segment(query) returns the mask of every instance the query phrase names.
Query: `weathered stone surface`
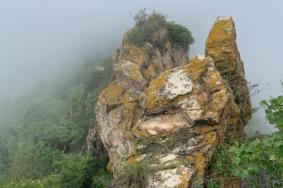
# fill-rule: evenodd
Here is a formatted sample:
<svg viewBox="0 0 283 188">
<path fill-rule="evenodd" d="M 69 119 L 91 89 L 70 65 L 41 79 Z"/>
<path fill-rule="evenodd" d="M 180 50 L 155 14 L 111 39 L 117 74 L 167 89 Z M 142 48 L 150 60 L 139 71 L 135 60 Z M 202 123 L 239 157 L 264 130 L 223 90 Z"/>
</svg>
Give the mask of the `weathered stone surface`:
<svg viewBox="0 0 283 188">
<path fill-rule="evenodd" d="M 205 52 L 206 56 L 210 56 L 214 59 L 215 65 L 222 77 L 228 81 L 229 85 L 233 91 L 234 95 L 235 101 L 238 105 L 240 109 L 241 113 L 238 124 L 239 124 L 238 129 L 243 129 L 246 124 L 251 117 L 251 104 L 249 96 L 249 92 L 246 79 L 245 78 L 245 73 L 243 63 L 240 56 L 237 46 L 236 39 L 236 31 L 234 22 L 232 17 L 218 17 L 213 27 L 210 32 L 206 42 L 206 47 Z M 242 132 L 241 130 L 237 132 Z"/>
<path fill-rule="evenodd" d="M 113 69 L 114 79 L 101 93 L 97 101 L 96 114 L 99 133 L 102 141 L 109 154 L 110 161 L 108 167 L 113 174 L 117 187 L 126 187 L 121 180 L 126 177 L 124 173 L 130 173 L 128 169 L 140 165 L 145 165 L 145 169 L 149 170 L 143 180 L 148 188 L 172 188 L 177 187 L 182 188 L 202 186 L 204 176 L 212 155 L 218 144 L 224 141 L 225 137 L 237 138 L 239 134 L 243 135 L 242 128 L 249 116 L 242 117 L 247 104 L 237 100 L 238 92 L 245 97 L 245 101 L 249 101 L 248 93 L 243 93 L 241 87 L 245 89 L 246 85 L 243 69 L 243 65 L 239 58 L 239 54 L 235 42 L 235 30 L 230 18 L 220 18 L 214 25 L 209 38 L 214 35 L 214 31 L 221 36 L 216 36 L 216 45 L 208 39 L 206 54 L 211 57 L 199 56 L 193 59 L 188 64 L 185 49 L 173 49 L 168 41 L 162 50 L 152 44 L 147 43 L 140 47 L 128 45 L 125 39 L 121 49 L 112 55 L 115 62 Z M 155 34 L 156 40 L 167 40 L 163 30 Z M 232 28 L 220 25 L 218 27 L 218 22 L 228 22 Z M 224 76 L 229 73 L 238 79 L 228 79 Z M 233 87 L 232 84 L 243 84 L 238 87 Z M 139 181 L 131 179 L 125 181 Z M 229 34 L 225 35 L 226 29 Z"/>
<path fill-rule="evenodd" d="M 116 83 L 112 83 L 104 90 L 100 96 L 97 106 L 97 118 L 98 122 L 101 126 L 101 137 L 109 153 L 112 166 L 112 170 L 116 178 L 120 178 L 119 176 L 128 164 L 127 161 L 132 160 L 132 157 L 139 158 L 140 155 L 149 167 L 153 171 L 148 180 L 148 187 L 185 187 L 193 182 L 193 177 L 202 177 L 208 162 L 222 134 L 228 126 L 237 126 L 230 123 L 230 117 L 231 108 L 237 108 L 231 91 L 227 86 L 216 69 L 211 58 L 203 58 L 197 57 L 188 64 L 184 66 L 168 70 L 158 76 L 150 82 L 149 86 L 145 89 L 144 94 L 139 100 L 130 102 L 126 90 L 123 95 Z M 116 88 L 116 94 L 114 94 L 109 88 Z M 138 101 L 146 101 L 144 103 Z"/>
</svg>

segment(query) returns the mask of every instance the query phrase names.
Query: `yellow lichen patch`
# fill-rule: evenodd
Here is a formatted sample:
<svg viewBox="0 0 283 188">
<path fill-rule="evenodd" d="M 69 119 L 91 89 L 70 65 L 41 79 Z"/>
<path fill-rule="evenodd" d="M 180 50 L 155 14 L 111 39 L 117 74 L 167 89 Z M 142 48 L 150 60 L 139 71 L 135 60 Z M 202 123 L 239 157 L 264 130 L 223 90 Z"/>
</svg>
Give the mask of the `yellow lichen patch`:
<svg viewBox="0 0 283 188">
<path fill-rule="evenodd" d="M 206 133 L 205 136 L 204 142 L 207 146 L 209 144 L 214 145 L 216 143 L 217 139 L 217 133 L 213 131 Z"/>
<path fill-rule="evenodd" d="M 217 92 L 212 95 L 212 100 L 209 104 L 209 110 L 211 110 L 215 112 L 217 112 L 223 109 L 224 109 L 225 105 L 227 105 L 229 93 L 228 93 L 226 88 L 223 89 Z"/>
<path fill-rule="evenodd" d="M 101 93 L 102 98 L 102 102 L 105 104 L 113 105 L 119 103 L 120 103 L 119 97 L 123 94 L 124 90 L 116 81 L 113 81 L 108 84 L 108 85 Z"/>
<path fill-rule="evenodd" d="M 141 48 L 136 47 L 138 46 L 130 45 L 124 45 L 123 47 L 123 51 L 125 58 L 135 63 L 140 65 L 144 64 L 148 64 L 149 60 L 149 55 Z"/>
<path fill-rule="evenodd" d="M 140 71 L 140 66 L 137 64 L 130 61 L 124 60 L 120 62 L 113 65 L 113 68 L 114 74 L 118 76 L 119 78 L 122 75 L 126 77 L 131 80 L 142 83 L 144 81 L 145 81 Z"/>
<path fill-rule="evenodd" d="M 194 157 L 195 156 L 189 155 L 185 158 L 190 162 L 194 161 Z"/>
<path fill-rule="evenodd" d="M 186 71 L 189 75 L 190 73 L 191 78 L 194 80 L 198 79 L 201 73 L 204 72 L 207 62 L 206 60 L 201 60 L 201 59 L 197 57 L 193 59 L 192 58 L 191 62 L 184 67 L 185 73 Z"/>
<path fill-rule="evenodd" d="M 219 89 L 219 88 L 221 85 L 222 84 L 222 89 L 224 86 L 222 83 L 222 78 L 221 77 L 218 71 L 214 70 L 211 70 L 207 72 L 207 79 L 205 80 L 208 88 L 211 89 Z"/>
<path fill-rule="evenodd" d="M 140 161 L 140 156 L 138 155 L 133 155 L 129 157 L 127 161 L 127 165 L 133 165 Z"/>
<path fill-rule="evenodd" d="M 238 52 L 236 44 L 236 37 L 235 32 L 236 34 L 234 23 L 232 19 L 232 18 L 229 19 L 216 21 L 211 31 L 210 32 L 206 42 L 206 55 L 214 58 L 217 69 L 222 73 L 231 72 L 235 70 L 236 65 L 236 61 L 235 52 Z"/>
<path fill-rule="evenodd" d="M 159 107 L 162 104 L 166 103 L 166 101 L 161 95 L 161 90 L 165 85 L 167 80 L 170 73 L 170 71 L 165 71 L 165 72 L 159 75 L 159 77 L 151 81 L 149 86 L 147 90 L 146 91 L 147 97 L 146 104 L 147 108 L 151 109 L 151 108 L 155 107 Z"/>
<path fill-rule="evenodd" d="M 179 188 L 188 188 L 190 183 L 190 180 L 187 172 L 183 172 L 181 175 L 181 183 L 176 187 Z"/>
<path fill-rule="evenodd" d="M 194 162 L 195 166 L 196 171 L 197 169 L 197 174 L 203 174 L 206 166 L 205 161 L 206 161 L 205 157 L 203 153 L 198 153 L 198 154 L 194 156 L 195 164 Z"/>
<path fill-rule="evenodd" d="M 208 38 L 211 39 L 206 42 L 209 43 L 214 43 L 216 41 L 226 39 L 231 37 L 235 37 L 234 33 L 236 33 L 235 30 L 235 25 L 231 17 L 230 19 L 217 21 L 215 22 L 211 31 L 210 32 Z"/>
<path fill-rule="evenodd" d="M 144 72 L 143 70 L 144 77 L 148 80 L 152 80 L 156 75 L 154 68 L 152 64 L 150 64 L 145 70 Z"/>
<path fill-rule="evenodd" d="M 146 132 L 146 131 L 141 129 L 137 126 L 135 126 L 132 130 L 134 135 L 137 137 L 142 137 L 143 138 L 151 136 Z"/>
<path fill-rule="evenodd" d="M 215 129 L 215 127 L 213 126 L 207 125 L 203 125 L 198 128 L 198 132 L 202 134 L 210 132 L 210 131 Z"/>
<path fill-rule="evenodd" d="M 137 102 L 133 100 L 132 101 L 129 93 L 126 93 L 122 96 L 121 103 L 123 106 L 123 122 L 124 128 L 128 130 L 132 128 L 134 124 L 134 121 L 136 113 Z M 130 138 L 132 137 L 131 135 Z"/>
</svg>

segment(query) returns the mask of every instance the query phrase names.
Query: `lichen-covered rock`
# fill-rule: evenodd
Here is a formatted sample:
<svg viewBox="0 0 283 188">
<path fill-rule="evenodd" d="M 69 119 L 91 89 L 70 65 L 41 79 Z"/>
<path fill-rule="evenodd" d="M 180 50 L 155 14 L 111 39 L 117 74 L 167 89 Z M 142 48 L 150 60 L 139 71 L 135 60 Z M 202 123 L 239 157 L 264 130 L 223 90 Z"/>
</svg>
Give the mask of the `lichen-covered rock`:
<svg viewBox="0 0 283 188">
<path fill-rule="evenodd" d="M 228 81 L 229 85 L 233 91 L 235 100 L 239 107 L 241 112 L 241 115 L 239 119 L 239 125 L 238 129 L 243 129 L 246 124 L 251 117 L 251 104 L 249 96 L 249 92 L 246 79 L 245 78 L 245 73 L 243 63 L 240 56 L 237 46 L 236 39 L 236 34 L 235 25 L 232 17 L 218 17 L 213 27 L 210 32 L 206 42 L 206 47 L 205 52 L 206 56 L 210 56 L 214 59 L 215 65 L 222 77 Z M 236 131 L 239 133 L 244 131 Z"/>
<path fill-rule="evenodd" d="M 142 46 L 138 46 L 131 44 L 127 41 L 128 31 L 124 36 L 122 47 L 113 53 L 112 57 L 114 62 L 113 69 L 113 74 L 117 83 L 126 90 L 130 94 L 132 98 L 137 99 L 148 85 L 150 81 L 162 72 L 167 69 L 174 68 L 174 67 L 184 65 L 188 60 L 187 52 L 187 48 L 182 48 L 174 49 L 168 37 L 166 29 L 162 28 L 160 30 L 156 31 L 152 34 L 152 44 L 146 41 Z"/>
<path fill-rule="evenodd" d="M 237 92 L 241 92 L 241 89 L 237 90 L 232 84 L 238 84 L 239 78 L 243 81 L 241 86 L 245 88 L 246 84 L 242 69 L 236 67 L 242 65 L 242 61 L 233 59 L 219 49 L 215 49 L 215 55 L 212 55 L 213 43 L 207 42 L 207 55 L 212 57 L 198 56 L 189 62 L 184 49 L 173 49 L 163 30 L 153 36 L 159 41 L 160 37 L 165 44 L 162 49 L 147 42 L 139 47 L 127 44 L 125 38 L 121 49 L 113 54 L 114 63 L 113 70 L 114 78 L 99 96 L 96 108 L 96 115 L 100 137 L 109 155 L 110 160 L 108 168 L 113 174 L 117 187 L 127 187 L 131 181 L 135 181 L 133 185 L 139 185 L 139 181 L 143 181 L 142 187 L 155 188 L 182 188 L 202 186 L 204 176 L 212 155 L 218 144 L 224 141 L 226 136 L 243 135 L 242 128 L 244 124 L 248 119 L 248 115 L 243 119 L 244 108 L 242 103 L 237 100 Z M 226 52 L 229 51 L 232 57 L 239 55 L 232 38 L 224 47 Z M 221 34 L 223 26 L 219 27 L 221 37 L 215 36 L 218 40 L 226 41 L 230 37 Z M 223 76 L 228 73 L 232 73 L 238 80 L 228 79 Z M 217 22 L 227 21 L 227 19 L 222 19 L 217 21 L 211 33 L 218 28 Z M 231 31 L 231 36 L 235 35 L 235 30 Z M 247 93 L 245 100 L 250 100 Z M 222 43 L 217 43 L 216 48 Z M 221 56 L 226 57 L 221 60 Z M 213 62 L 218 62 L 219 66 Z M 220 61 L 225 61 L 227 65 Z"/>
<path fill-rule="evenodd" d="M 195 182 L 194 180 L 197 176 L 200 180 L 204 174 L 205 169 L 212 154 L 221 137 L 229 126 L 237 126 L 230 122 L 232 108 L 237 109 L 232 92 L 227 86 L 216 69 L 211 58 L 197 57 L 188 64 L 184 66 L 171 69 L 162 73 L 153 80 L 150 83 L 138 100 L 129 101 L 129 96 L 124 89 L 124 93 L 119 90 L 119 86 L 112 82 L 101 94 L 97 106 L 97 119 L 101 129 L 101 137 L 109 153 L 113 173 L 115 178 L 119 179 L 127 165 L 133 165 L 133 155 L 137 163 L 139 158 L 147 164 L 152 171 L 148 178 L 148 187 L 186 187 Z M 113 93 L 114 89 L 117 93 Z"/>
</svg>

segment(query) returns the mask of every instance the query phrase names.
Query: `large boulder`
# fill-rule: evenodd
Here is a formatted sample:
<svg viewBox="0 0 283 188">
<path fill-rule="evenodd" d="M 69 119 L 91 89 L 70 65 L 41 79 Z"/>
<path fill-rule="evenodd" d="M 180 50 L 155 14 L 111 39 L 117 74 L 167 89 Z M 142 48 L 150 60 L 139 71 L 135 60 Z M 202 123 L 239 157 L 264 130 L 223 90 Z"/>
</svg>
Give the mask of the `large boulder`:
<svg viewBox="0 0 283 188">
<path fill-rule="evenodd" d="M 229 51 L 229 55 L 219 52 L 213 55 L 213 45 L 208 39 L 206 52 L 207 56 L 198 56 L 189 62 L 186 53 L 186 49 L 173 49 L 169 41 L 162 34 L 157 35 L 165 44 L 162 49 L 148 42 L 141 46 L 131 45 L 124 41 L 121 48 L 114 53 L 113 57 L 114 63 L 113 70 L 114 78 L 104 90 L 100 93 L 96 108 L 96 115 L 100 137 L 108 153 L 110 161 L 107 168 L 112 172 L 117 187 L 183 188 L 201 186 L 208 166 L 213 153 L 218 144 L 224 142 L 227 137 L 233 139 L 243 135 L 243 126 L 248 119 L 250 115 L 243 117 L 244 109 L 243 103 L 236 98 L 242 90 L 232 84 L 240 83 L 243 88 L 247 87 L 243 72 L 243 63 L 236 58 L 229 60 L 230 56 L 235 57 L 239 55 L 234 38 L 235 30 L 226 30 L 231 33 L 231 40 L 222 48 Z M 214 29 L 221 33 L 228 28 L 216 24 L 230 19 L 218 19 L 211 32 L 212 34 Z M 229 79 L 223 76 L 228 72 L 232 74 L 238 79 Z M 228 40 L 226 35 L 221 35 L 216 39 L 224 41 Z M 249 101 L 248 92 L 243 94 L 245 101 Z M 221 66 L 221 61 L 226 61 L 225 65 Z M 221 43 L 217 44 L 214 48 L 218 48 Z M 220 62 L 219 67 L 216 62 Z"/>
</svg>

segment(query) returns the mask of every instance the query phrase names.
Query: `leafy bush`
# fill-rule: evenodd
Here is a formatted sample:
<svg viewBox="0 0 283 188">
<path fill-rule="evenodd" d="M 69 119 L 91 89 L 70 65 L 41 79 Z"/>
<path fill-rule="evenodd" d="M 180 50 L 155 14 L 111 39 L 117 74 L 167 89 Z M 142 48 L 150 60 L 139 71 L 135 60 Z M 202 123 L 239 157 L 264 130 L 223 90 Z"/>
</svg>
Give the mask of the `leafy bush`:
<svg viewBox="0 0 283 188">
<path fill-rule="evenodd" d="M 0 182 L 0 187 L 7 188 L 15 188 L 13 187 L 26 188 L 61 188 L 85 187 L 102 188 L 106 187 L 111 184 L 112 178 L 111 176 L 106 170 L 107 157 L 101 157 L 100 159 L 94 160 L 93 157 L 86 153 L 73 153 L 69 154 L 64 154 L 61 156 L 61 160 L 55 159 L 54 163 L 55 169 L 47 175 L 39 178 L 30 178 L 30 176 L 23 176 L 19 179 L 8 180 Z M 38 164 L 34 165 L 25 163 L 28 168 L 35 167 L 39 168 Z"/>
<path fill-rule="evenodd" d="M 167 22 L 166 17 L 163 15 L 159 13 L 154 12 L 150 15 L 146 14 L 145 10 L 141 10 L 138 14 L 136 14 L 134 18 L 136 22 L 136 24 L 134 28 L 128 33 L 127 40 L 131 43 L 135 45 L 140 46 L 144 44 L 145 42 L 149 42 L 159 47 L 162 47 L 162 42 L 164 41 L 153 41 L 153 39 L 152 34 L 157 31 L 158 31 L 163 28 L 168 30 L 168 34 L 169 40 L 170 40 L 174 47 L 179 48 L 178 47 L 187 49 L 189 45 L 193 43 L 193 39 L 190 31 L 185 27 L 177 24 L 173 22 Z"/>
<path fill-rule="evenodd" d="M 70 188 L 75 187 L 83 187 L 84 183 L 87 178 L 89 170 L 92 166 L 91 164 L 92 158 L 89 154 L 77 153 L 71 153 L 73 154 L 64 155 L 64 156 L 63 160 L 57 162 L 58 170 L 57 172 L 55 171 L 59 176 L 61 180 L 62 187 Z"/>
<path fill-rule="evenodd" d="M 140 11 L 135 17 L 136 22 L 136 26 L 128 33 L 128 41 L 133 44 L 139 46 L 146 42 L 153 42 L 152 39 L 152 34 L 157 31 L 163 27 L 166 27 L 166 21 L 165 16 L 162 15 L 158 13 L 154 13 L 150 15 L 147 15 L 144 10 L 142 11 Z"/>
<path fill-rule="evenodd" d="M 91 187 L 94 188 L 104 188 L 110 185 L 112 181 L 112 176 L 104 169 L 98 169 L 97 173 L 99 174 L 93 176 L 92 183 Z"/>
<path fill-rule="evenodd" d="M 268 101 L 263 101 L 262 104 L 265 109 L 267 118 L 270 123 L 275 124 L 279 131 L 272 134 L 273 135 L 263 136 L 259 136 L 246 139 L 243 143 L 237 142 L 230 146 L 220 146 L 214 154 L 211 168 L 213 172 L 217 172 L 218 176 L 224 177 L 239 177 L 250 187 L 276 187 L 280 188 L 283 187 L 283 133 L 282 135 L 283 127 L 283 96 L 279 96 Z M 215 182 L 211 176 L 209 181 Z"/>
<path fill-rule="evenodd" d="M 262 101 L 262 103 L 261 103 L 264 107 L 265 108 L 266 116 L 268 120 L 271 124 L 275 124 L 279 131 L 279 134 L 283 135 L 283 96 L 278 96 L 278 97 L 270 99 L 269 101 Z"/>
<path fill-rule="evenodd" d="M 107 187 L 111 184 L 112 180 L 112 176 L 108 173 L 106 169 L 107 163 L 108 161 L 106 156 L 101 156 L 101 157 L 95 160 L 94 161 L 94 168 L 96 169 L 92 178 L 92 183 L 91 187 L 94 188 L 103 188 Z"/>
<path fill-rule="evenodd" d="M 49 176 L 37 179 L 25 179 L 25 178 L 14 181 L 6 181 L 0 182 L 0 187 L 3 188 L 60 188 L 62 187 L 60 183 L 60 177 L 57 175 L 49 175 Z"/>
<path fill-rule="evenodd" d="M 185 27 L 177 24 L 173 22 L 169 22 L 168 25 L 167 24 L 169 38 L 171 42 L 175 48 L 188 48 L 188 46 L 194 42 L 194 40 L 192 36 L 190 31 Z"/>
<path fill-rule="evenodd" d="M 228 148 L 223 146 L 219 148 L 214 157 L 214 162 L 212 163 L 212 167 L 213 171 L 217 171 L 218 175 L 225 177 L 240 177 L 244 181 L 248 183 L 250 187 L 262 187 L 263 185 L 267 185 L 270 187 L 282 187 L 283 184 L 282 179 L 283 165 L 279 150 L 279 149 L 274 146 L 282 145 L 282 140 L 281 138 L 280 143 L 272 137 L 262 138 L 263 139 L 256 138 L 247 140 L 243 143 L 238 143 Z"/>
<path fill-rule="evenodd" d="M 11 163 L 9 167 L 9 175 L 11 180 L 17 180 L 22 178 L 27 179 L 40 178 L 46 176 L 50 173 L 55 169 L 54 161 L 58 160 L 61 156 L 61 152 L 54 150 L 42 143 L 39 143 L 35 144 L 30 141 L 23 141 L 25 142 L 18 143 L 17 149 L 11 159 Z"/>
</svg>

